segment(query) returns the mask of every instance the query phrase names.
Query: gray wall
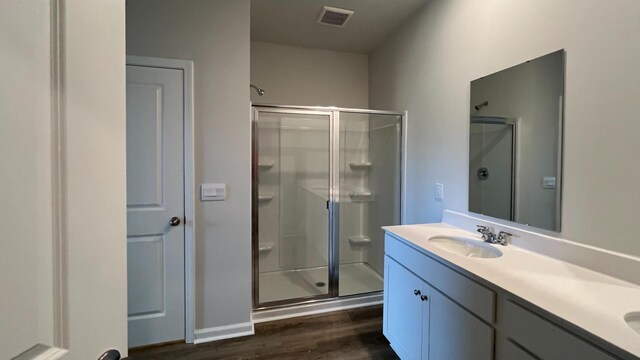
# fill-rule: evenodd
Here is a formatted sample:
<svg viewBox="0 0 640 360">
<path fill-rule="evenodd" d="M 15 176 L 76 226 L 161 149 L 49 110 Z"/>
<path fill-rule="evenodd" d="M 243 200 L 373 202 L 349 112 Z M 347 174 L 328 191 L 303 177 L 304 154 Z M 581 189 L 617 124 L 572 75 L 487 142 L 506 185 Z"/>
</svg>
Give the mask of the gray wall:
<svg viewBox="0 0 640 360">
<path fill-rule="evenodd" d="M 267 91 L 265 95 L 260 98 L 252 89 L 251 100 L 255 103 L 268 103 L 272 104 L 334 106 L 356 108 L 368 108 L 368 59 L 367 55 L 336 51 L 304 48 L 261 42 L 251 42 L 251 82 Z"/>
<path fill-rule="evenodd" d="M 250 44 L 250 2 L 246 0 L 193 0 L 189 1 L 171 0 L 127 0 L 127 54 L 134 55 L 194 60 L 195 96 L 195 180 L 197 186 L 204 182 L 227 183 L 227 200 L 219 202 L 196 202 L 196 328 L 200 329 L 242 323 L 250 321 L 251 297 L 251 221 L 250 200 L 251 190 L 250 153 L 249 66 Z"/>
<path fill-rule="evenodd" d="M 632 0 L 586 0 L 579 3 L 544 0 L 533 2 L 524 0 L 496 1 L 435 0 L 428 3 L 403 27 L 370 55 L 370 104 L 372 108 L 405 109 L 409 110 L 408 176 L 407 221 L 411 223 L 440 221 L 442 209 L 467 211 L 468 185 L 469 86 L 471 80 L 562 48 L 567 52 L 566 76 L 564 178 L 562 237 L 612 250 L 640 256 L 640 244 L 634 231 L 640 209 L 640 140 L 640 124 L 637 120 L 640 109 L 640 42 L 634 40 L 640 32 L 640 3 Z M 441 202 L 435 200 L 433 194 L 436 181 L 445 184 L 445 199 Z"/>
</svg>

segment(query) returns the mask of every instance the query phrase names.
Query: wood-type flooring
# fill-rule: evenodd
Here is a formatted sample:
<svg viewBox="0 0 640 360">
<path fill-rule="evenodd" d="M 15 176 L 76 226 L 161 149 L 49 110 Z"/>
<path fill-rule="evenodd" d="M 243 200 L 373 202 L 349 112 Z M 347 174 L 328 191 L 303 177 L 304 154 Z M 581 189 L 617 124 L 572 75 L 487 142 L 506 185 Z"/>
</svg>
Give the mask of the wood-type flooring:
<svg viewBox="0 0 640 360">
<path fill-rule="evenodd" d="M 129 360 L 180 360 L 231 359 L 251 359 L 300 360 L 307 359 L 318 360 L 369 359 L 394 360 L 398 358 L 382 334 L 382 306 L 368 307 L 256 324 L 255 335 L 196 345 L 177 343 L 133 349 L 129 353 Z"/>
</svg>

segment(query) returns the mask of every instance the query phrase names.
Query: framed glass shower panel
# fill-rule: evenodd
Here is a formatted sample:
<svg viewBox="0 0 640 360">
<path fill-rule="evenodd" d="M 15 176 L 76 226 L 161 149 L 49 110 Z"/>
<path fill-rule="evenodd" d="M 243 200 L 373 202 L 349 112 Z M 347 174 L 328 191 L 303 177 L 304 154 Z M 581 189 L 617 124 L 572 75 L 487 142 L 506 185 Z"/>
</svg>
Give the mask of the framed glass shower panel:
<svg viewBox="0 0 640 360">
<path fill-rule="evenodd" d="M 329 205 L 331 186 L 330 156 L 331 152 L 331 112 L 275 109 L 257 109 L 254 114 L 254 201 L 254 229 L 257 233 L 258 242 L 254 244 L 254 262 L 254 287 L 254 303 L 259 306 L 270 306 L 295 302 L 305 299 L 325 298 L 330 295 L 329 277 L 330 249 Z"/>
<path fill-rule="evenodd" d="M 400 224 L 402 125 L 402 116 L 393 114 L 340 111 L 339 117 L 339 201 L 340 205 L 338 238 L 339 256 L 338 279 L 339 277 L 338 296 L 344 296 L 369 293 L 383 290 L 384 256 L 384 233 L 381 226 Z"/>
</svg>

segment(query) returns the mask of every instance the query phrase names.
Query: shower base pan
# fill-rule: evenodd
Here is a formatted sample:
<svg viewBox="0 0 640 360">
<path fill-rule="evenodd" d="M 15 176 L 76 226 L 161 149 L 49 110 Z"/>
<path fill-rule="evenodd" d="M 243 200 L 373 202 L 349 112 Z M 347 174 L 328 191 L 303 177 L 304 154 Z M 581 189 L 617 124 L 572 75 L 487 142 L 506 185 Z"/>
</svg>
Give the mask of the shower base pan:
<svg viewBox="0 0 640 360">
<path fill-rule="evenodd" d="M 296 270 L 278 271 L 263 273 L 259 274 L 259 301 L 263 303 L 328 294 L 327 267 L 320 267 Z M 383 279 L 368 263 L 349 263 L 340 265 L 339 272 L 340 279 L 339 284 L 339 296 L 345 296 L 369 293 L 383 290 Z"/>
</svg>

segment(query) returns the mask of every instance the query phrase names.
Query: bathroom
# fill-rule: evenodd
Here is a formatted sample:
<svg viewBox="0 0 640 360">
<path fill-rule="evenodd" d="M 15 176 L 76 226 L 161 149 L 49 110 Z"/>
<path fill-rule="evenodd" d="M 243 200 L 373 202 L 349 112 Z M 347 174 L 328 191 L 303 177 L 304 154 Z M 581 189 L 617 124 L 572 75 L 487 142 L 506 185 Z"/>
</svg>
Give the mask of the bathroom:
<svg viewBox="0 0 640 360">
<path fill-rule="evenodd" d="M 62 63 L 105 70 L 92 76 L 69 67 L 63 74 L 69 90 L 65 106 L 67 154 L 66 161 L 68 241 L 70 270 L 61 269 L 73 291 L 51 302 L 80 304 L 106 287 L 116 302 L 90 298 L 103 311 L 77 314 L 78 306 L 59 311 L 89 324 L 105 323 L 108 334 L 86 342 L 87 348 L 73 348 L 54 334 L 67 332 L 71 345 L 90 336 L 45 306 L 40 316 L 62 327 L 40 332 L 41 342 L 69 350 L 69 359 L 95 358 L 111 347 L 127 357 L 132 331 L 126 322 L 127 302 L 143 287 L 127 285 L 127 270 L 108 277 L 98 256 L 85 260 L 82 254 L 93 251 L 104 253 L 116 269 L 141 270 L 124 241 L 128 230 L 123 211 L 129 191 L 146 187 L 128 184 L 126 152 L 134 132 L 126 125 L 129 67 L 179 68 L 182 73 L 185 123 L 183 165 L 184 213 L 162 214 L 179 219 L 174 230 L 184 227 L 182 320 L 176 352 L 201 346 L 215 359 L 217 347 L 261 337 L 258 330 L 271 323 L 355 311 L 375 311 L 377 341 L 401 358 L 446 359 L 443 345 L 463 343 L 434 334 L 430 347 L 383 324 L 387 298 L 384 254 L 433 288 L 423 304 L 443 296 L 464 310 L 458 323 L 477 330 L 475 354 L 449 352 L 449 359 L 637 359 L 640 354 L 640 276 L 640 242 L 633 228 L 640 210 L 639 136 L 640 54 L 640 5 L 630 0 L 538 1 L 402 0 L 391 6 L 386 1 L 204 0 L 131 0 L 111 3 L 95 0 L 93 6 L 68 1 L 58 10 L 66 15 Z M 559 62 L 554 78 L 559 87 L 554 108 L 556 132 L 544 135 L 546 151 L 529 160 L 513 161 L 523 149 L 527 129 L 491 95 L 474 95 L 475 82 L 555 53 Z M 494 168 L 473 163 L 470 140 L 479 129 L 498 125 L 509 129 L 509 174 L 541 158 L 552 158 L 545 172 L 509 179 L 489 200 L 508 196 L 500 216 L 478 206 L 474 181 L 485 175 L 494 180 Z M 477 224 L 506 234 L 507 246 L 482 243 L 500 255 L 494 259 L 466 259 L 415 238 L 440 236 L 478 240 Z M 321 276 L 293 281 L 312 292 L 289 294 L 291 283 L 279 289 L 260 277 L 278 270 L 300 273 L 305 268 L 321 269 Z M 503 317 L 515 312 L 524 323 L 529 314 L 545 322 L 525 335 L 542 342 L 529 345 L 516 331 L 507 337 Z M 344 27 L 326 26 L 316 21 L 324 5 L 355 11 Z M 400 260 L 420 255 L 446 265 L 439 280 Z M 357 266 L 371 276 L 357 282 L 358 290 L 341 289 L 348 276 L 342 264 Z M 563 346 L 576 351 L 570 356 L 543 341 L 557 330 L 569 335 Z M 82 112 L 73 111 L 89 91 L 97 100 Z M 525 218 L 526 213 L 544 201 L 544 219 Z M 571 311 L 594 301 L 610 310 Z M 523 276 L 515 286 L 491 271 Z M 444 223 L 457 229 L 437 230 L 411 226 Z M 531 252 L 544 266 L 511 255 Z M 384 131 L 383 150 L 377 153 L 375 131 Z M 92 282 L 77 279 L 78 269 L 95 274 Z M 358 341 L 342 343 L 346 359 Z M 439 319 L 431 303 L 431 334 Z M 470 284 L 470 290 L 461 298 L 454 292 Z M 536 190 L 517 189 L 528 180 Z M 374 208 L 390 211 L 374 219 Z M 81 242 L 91 234 L 93 249 Z M 464 336 L 464 331 L 452 325 L 448 330 Z M 133 359 L 145 357 L 134 350 L 128 354 Z M 580 283 L 564 282 L 573 273 Z M 302 233 L 288 223 L 307 226 Z M 484 301 L 492 311 L 475 308 Z M 94 160 L 76 154 L 96 153 Z M 92 160 L 106 165 L 94 170 Z M 94 32 L 100 41 L 83 37 Z M 17 228 L 31 226 L 17 219 Z M 10 349 L 25 348 L 24 340 Z M 529 92 L 531 102 L 542 98 Z"/>
</svg>

